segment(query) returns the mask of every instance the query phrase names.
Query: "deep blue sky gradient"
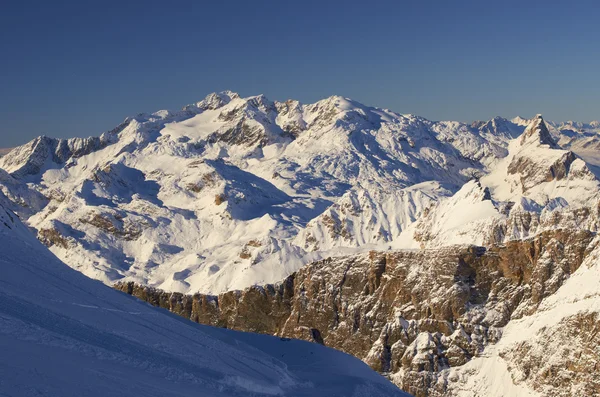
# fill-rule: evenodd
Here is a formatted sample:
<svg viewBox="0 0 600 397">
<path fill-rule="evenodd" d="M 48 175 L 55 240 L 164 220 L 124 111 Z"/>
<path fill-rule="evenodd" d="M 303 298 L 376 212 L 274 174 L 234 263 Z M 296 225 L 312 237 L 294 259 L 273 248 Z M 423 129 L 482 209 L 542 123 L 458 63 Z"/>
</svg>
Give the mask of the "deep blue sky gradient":
<svg viewBox="0 0 600 397">
<path fill-rule="evenodd" d="M 164 109 L 176 109 L 203 98 L 209 92 L 231 89 L 245 96 L 263 93 L 272 100 L 298 99 L 307 103 L 335 94 L 351 97 L 363 103 L 438 120 L 449 119 L 465 121 L 541 113 L 548 119 L 589 121 L 600 117 L 600 3 L 593 1 L 311 1 L 103 1 L 35 2 L 6 0 L 0 11 L 0 147 L 14 146 L 42 134 L 59 137 L 97 135 L 114 127 L 127 116 Z"/>
</svg>

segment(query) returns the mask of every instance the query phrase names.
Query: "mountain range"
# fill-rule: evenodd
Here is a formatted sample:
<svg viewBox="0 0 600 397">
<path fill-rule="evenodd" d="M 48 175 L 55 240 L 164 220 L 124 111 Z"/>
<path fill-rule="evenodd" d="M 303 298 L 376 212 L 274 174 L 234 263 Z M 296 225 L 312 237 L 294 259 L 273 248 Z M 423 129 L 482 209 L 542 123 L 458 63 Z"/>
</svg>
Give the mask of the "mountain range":
<svg viewBox="0 0 600 397">
<path fill-rule="evenodd" d="M 244 98 L 226 90 L 178 110 L 136 115 L 98 137 L 66 139 L 40 137 L 0 157 L 0 188 L 6 204 L 59 259 L 81 273 L 201 323 L 314 341 L 351 353 L 390 378 L 403 389 L 415 395 L 551 395 L 600 393 L 598 379 L 585 375 L 594 365 L 590 354 L 598 327 L 597 246 L 600 194 L 600 123 L 550 123 L 540 116 L 472 122 L 434 121 L 365 105 L 336 95 L 309 105 L 297 101 L 273 102 L 262 96 Z M 573 340 L 573 331 L 585 332 Z"/>
</svg>

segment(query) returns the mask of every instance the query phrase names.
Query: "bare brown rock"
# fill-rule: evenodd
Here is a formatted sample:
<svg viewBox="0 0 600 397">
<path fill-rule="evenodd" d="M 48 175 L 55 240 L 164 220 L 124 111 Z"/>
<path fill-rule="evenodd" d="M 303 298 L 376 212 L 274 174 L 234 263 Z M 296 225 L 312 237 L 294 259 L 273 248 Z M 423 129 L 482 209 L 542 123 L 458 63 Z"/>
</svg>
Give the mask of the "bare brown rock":
<svg viewBox="0 0 600 397">
<path fill-rule="evenodd" d="M 534 312 L 542 298 L 556 291 L 565 279 L 578 268 L 587 253 L 593 233 L 569 230 L 554 230 L 524 241 L 516 241 L 486 249 L 472 246 L 459 246 L 417 251 L 372 252 L 353 256 L 327 259 L 307 265 L 281 283 L 226 293 L 217 296 L 173 294 L 129 283 L 117 284 L 116 288 L 201 323 L 247 331 L 320 342 L 359 357 L 376 370 L 386 374 L 402 373 L 392 378 L 405 390 L 417 396 L 444 395 L 447 381 L 440 373 L 446 368 L 462 365 L 481 353 L 485 346 L 498 340 L 503 326 L 512 318 Z"/>
<path fill-rule="evenodd" d="M 252 256 L 247 247 L 244 247 L 240 253 L 239 256 L 241 259 L 248 259 L 252 257 Z"/>
<path fill-rule="evenodd" d="M 227 197 L 223 194 L 219 194 L 215 196 L 215 203 L 216 205 L 220 205 L 227 200 Z"/>
<path fill-rule="evenodd" d="M 37 237 L 45 246 L 50 247 L 56 245 L 66 249 L 69 247 L 69 243 L 67 239 L 61 235 L 59 231 L 53 228 L 47 229 L 39 229 Z"/>
<path fill-rule="evenodd" d="M 101 214 L 97 213 L 87 218 L 81 218 L 80 222 L 92 225 L 105 232 L 128 241 L 136 240 L 142 234 L 143 228 L 148 227 L 148 224 L 141 224 L 125 223 L 124 218 L 118 215 Z"/>
</svg>

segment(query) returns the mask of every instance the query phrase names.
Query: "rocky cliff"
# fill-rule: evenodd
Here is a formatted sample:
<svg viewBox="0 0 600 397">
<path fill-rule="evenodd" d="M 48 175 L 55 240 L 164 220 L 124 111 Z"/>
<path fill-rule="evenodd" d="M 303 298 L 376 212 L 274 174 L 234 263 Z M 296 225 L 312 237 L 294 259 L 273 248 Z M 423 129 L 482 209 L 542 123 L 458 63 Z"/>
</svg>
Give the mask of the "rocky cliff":
<svg viewBox="0 0 600 397">
<path fill-rule="evenodd" d="M 322 260 L 304 267 L 280 283 L 224 293 L 217 296 L 170 293 L 130 282 L 117 284 L 116 288 L 197 322 L 222 327 L 314 341 L 342 350 L 360 358 L 378 371 L 387 375 L 404 390 L 417 396 L 452 395 L 460 378 L 452 377 L 452 370 L 483 354 L 487 346 L 496 343 L 502 336 L 502 329 L 509 321 L 533 314 L 542 300 L 557 291 L 570 274 L 576 271 L 593 247 L 594 234 L 584 231 L 557 230 L 542 233 L 533 238 L 484 248 L 473 246 L 458 246 L 412 251 L 371 252 L 364 254 Z M 514 366 L 531 367 L 532 357 L 508 352 Z M 573 378 L 571 382 L 585 383 L 587 379 L 584 373 L 589 366 L 581 365 L 579 371 L 581 376 Z M 597 323 L 590 316 L 580 319 L 591 323 L 592 332 Z M 528 370 L 533 381 L 543 375 Z M 557 393 L 563 386 L 556 384 Z"/>
</svg>

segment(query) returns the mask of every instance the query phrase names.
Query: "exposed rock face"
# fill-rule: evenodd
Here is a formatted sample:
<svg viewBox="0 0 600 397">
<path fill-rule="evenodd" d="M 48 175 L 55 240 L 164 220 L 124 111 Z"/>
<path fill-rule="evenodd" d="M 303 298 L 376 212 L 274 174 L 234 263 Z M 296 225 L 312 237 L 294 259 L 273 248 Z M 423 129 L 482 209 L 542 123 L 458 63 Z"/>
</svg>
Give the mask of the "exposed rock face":
<svg viewBox="0 0 600 397">
<path fill-rule="evenodd" d="M 523 193 L 542 182 L 550 182 L 553 180 L 560 180 L 567 177 L 571 165 L 576 158 L 572 152 L 567 152 L 554 162 L 544 173 L 540 173 L 538 164 L 530 158 L 524 157 L 517 157 L 509 164 L 508 173 L 511 174 L 519 174 L 521 178 L 521 182 Z"/>
<path fill-rule="evenodd" d="M 223 110 L 218 117 L 219 121 L 228 123 L 226 127 L 219 129 L 209 136 L 208 143 L 213 143 L 220 142 L 235 146 L 235 145 L 256 146 L 261 147 L 284 140 L 290 140 L 295 137 L 293 126 L 289 131 L 278 126 L 276 120 L 278 116 L 278 108 L 275 103 L 271 102 L 264 95 L 259 95 L 241 103 L 237 106 L 231 109 Z M 224 103 L 217 108 L 223 107 Z"/>
<path fill-rule="evenodd" d="M 440 396 L 449 393 L 446 369 L 464 364 L 481 353 L 486 346 L 497 341 L 502 336 L 502 328 L 509 320 L 534 312 L 542 299 L 556 291 L 567 277 L 578 268 L 587 253 L 593 234 L 585 231 L 556 230 L 543 233 L 529 240 L 511 242 L 486 249 L 473 246 L 455 246 L 429 250 L 379 252 L 322 260 L 304 267 L 281 283 L 211 296 L 198 294 L 191 296 L 166 292 L 132 283 L 117 284 L 116 288 L 197 322 L 223 327 L 315 341 L 345 351 L 362 359 L 375 369 L 388 375 L 404 390 L 417 396 Z M 582 376 L 572 381 L 579 387 L 586 379 Z M 532 365 L 517 357 L 520 366 Z M 530 372 L 532 377 L 543 378 L 542 374 Z M 592 365 L 584 356 L 582 365 Z M 568 386 L 556 385 L 559 391 Z"/>
</svg>

